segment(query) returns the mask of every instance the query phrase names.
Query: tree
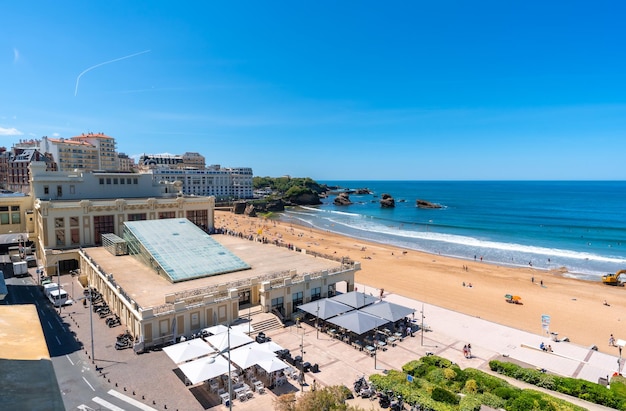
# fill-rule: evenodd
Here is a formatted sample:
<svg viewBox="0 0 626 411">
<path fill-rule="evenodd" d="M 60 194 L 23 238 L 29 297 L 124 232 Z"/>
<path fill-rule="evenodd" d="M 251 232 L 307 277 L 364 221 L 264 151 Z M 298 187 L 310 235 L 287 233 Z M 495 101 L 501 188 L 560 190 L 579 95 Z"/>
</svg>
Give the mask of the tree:
<svg viewBox="0 0 626 411">
<path fill-rule="evenodd" d="M 350 390 L 343 386 L 331 386 L 312 391 L 308 391 L 297 397 L 293 393 L 280 396 L 274 403 L 276 411 L 329 411 L 333 410 L 342 411 L 366 411 L 359 407 L 348 405 L 345 402 L 348 397 Z"/>
</svg>

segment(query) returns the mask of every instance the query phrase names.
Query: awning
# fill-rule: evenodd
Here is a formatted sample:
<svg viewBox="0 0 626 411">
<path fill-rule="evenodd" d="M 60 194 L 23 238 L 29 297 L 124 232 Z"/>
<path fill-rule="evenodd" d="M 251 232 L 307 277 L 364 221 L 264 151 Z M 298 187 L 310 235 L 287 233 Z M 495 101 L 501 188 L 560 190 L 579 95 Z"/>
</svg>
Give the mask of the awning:
<svg viewBox="0 0 626 411">
<path fill-rule="evenodd" d="M 163 350 L 170 358 L 174 363 L 178 364 L 216 352 L 214 348 L 201 339 L 193 339 L 169 346 L 163 348 Z"/>
<path fill-rule="evenodd" d="M 219 351 L 223 351 L 227 349 L 232 349 L 249 343 L 253 341 L 252 338 L 243 333 L 231 330 L 230 332 L 223 333 L 207 337 L 206 340 L 214 347 Z"/>
<path fill-rule="evenodd" d="M 259 361 L 257 364 L 259 366 L 269 373 L 280 370 L 288 368 L 290 365 L 286 363 L 276 357 L 272 357 L 267 359 Z"/>
<path fill-rule="evenodd" d="M 324 320 L 349 311 L 353 310 L 352 307 L 337 301 L 331 299 L 325 298 L 319 300 L 307 303 L 296 307 L 296 308 L 316 316 Z"/>
<path fill-rule="evenodd" d="M 196 384 L 224 374 L 228 374 L 229 365 L 228 361 L 223 357 L 219 355 L 215 357 L 202 358 L 179 365 L 179 368 L 192 384 Z"/>
<path fill-rule="evenodd" d="M 388 323 L 390 321 L 359 311 L 352 311 L 345 314 L 331 318 L 328 322 L 360 335 Z"/>
<path fill-rule="evenodd" d="M 379 300 L 377 298 L 370 295 L 365 294 L 361 292 L 352 291 L 347 293 L 337 295 L 329 299 L 331 300 L 342 303 L 354 308 L 360 308 L 371 304 Z"/>
<path fill-rule="evenodd" d="M 415 312 L 415 310 L 401 305 L 384 301 L 367 306 L 359 310 L 361 311 L 384 319 L 393 322 L 397 321 Z"/>
<path fill-rule="evenodd" d="M 267 361 L 277 356 L 274 353 L 260 349 L 253 344 L 250 344 L 233 350 L 230 353 L 230 360 L 235 364 L 242 369 L 246 369 L 260 363 L 262 361 Z"/>
</svg>

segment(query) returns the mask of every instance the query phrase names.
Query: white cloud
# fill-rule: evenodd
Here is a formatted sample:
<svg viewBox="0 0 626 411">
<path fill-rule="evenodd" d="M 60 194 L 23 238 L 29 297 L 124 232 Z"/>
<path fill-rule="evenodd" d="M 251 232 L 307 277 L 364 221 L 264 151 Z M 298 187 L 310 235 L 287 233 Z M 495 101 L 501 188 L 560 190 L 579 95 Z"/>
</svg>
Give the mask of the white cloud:
<svg viewBox="0 0 626 411">
<path fill-rule="evenodd" d="M 51 136 L 55 137 L 59 137 L 60 135 L 60 134 L 56 132 L 51 134 L 53 135 Z"/>
<path fill-rule="evenodd" d="M 0 127 L 0 136 L 15 136 L 22 135 L 24 134 L 15 128 L 6 128 Z"/>
<path fill-rule="evenodd" d="M 13 49 L 14 55 L 14 63 L 18 62 L 20 58 L 20 54 L 18 49 L 16 48 Z"/>
</svg>

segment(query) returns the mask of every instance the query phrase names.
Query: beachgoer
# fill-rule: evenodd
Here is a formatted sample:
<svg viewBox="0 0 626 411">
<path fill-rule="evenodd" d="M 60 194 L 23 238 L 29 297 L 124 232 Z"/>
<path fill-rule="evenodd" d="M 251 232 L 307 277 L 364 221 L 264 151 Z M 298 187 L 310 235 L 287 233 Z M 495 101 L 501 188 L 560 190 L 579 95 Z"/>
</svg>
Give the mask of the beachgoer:
<svg viewBox="0 0 626 411">
<path fill-rule="evenodd" d="M 610 306 L 610 304 L 608 304 L 607 300 L 604 300 L 603 305 L 608 306 Z"/>
<path fill-rule="evenodd" d="M 543 280 L 540 280 L 540 285 L 543 286 Z"/>
<path fill-rule="evenodd" d="M 551 349 L 551 345 L 548 345 L 547 348 L 548 353 L 549 352 L 553 352 L 552 347 Z"/>
<path fill-rule="evenodd" d="M 466 359 L 468 356 L 468 350 L 467 345 L 464 345 L 463 350 L 463 354 Z"/>
<path fill-rule="evenodd" d="M 463 280 L 462 284 L 464 288 L 466 285 L 466 284 Z"/>
<path fill-rule="evenodd" d="M 472 358 L 471 348 L 471 344 L 467 344 L 467 356 L 468 358 Z"/>
<path fill-rule="evenodd" d="M 540 347 L 541 350 L 546 351 L 546 347 L 544 343 L 545 342 L 541 342 Z"/>
<path fill-rule="evenodd" d="M 534 283 L 534 277 L 535 276 L 531 277 L 531 282 Z"/>
</svg>

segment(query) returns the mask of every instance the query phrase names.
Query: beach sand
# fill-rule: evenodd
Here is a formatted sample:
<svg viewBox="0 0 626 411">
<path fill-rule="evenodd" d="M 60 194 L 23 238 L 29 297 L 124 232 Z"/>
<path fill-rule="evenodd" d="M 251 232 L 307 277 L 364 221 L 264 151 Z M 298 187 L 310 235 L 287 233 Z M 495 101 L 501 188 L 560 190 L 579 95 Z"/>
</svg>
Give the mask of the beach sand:
<svg viewBox="0 0 626 411">
<path fill-rule="evenodd" d="M 608 346 L 610 333 L 617 339 L 626 339 L 626 288 L 607 286 L 598 281 L 589 281 L 567 278 L 563 272 L 545 271 L 532 268 L 516 268 L 500 266 L 469 256 L 467 260 L 434 255 L 382 244 L 364 241 L 291 223 L 233 214 L 226 211 L 215 211 L 215 228 L 226 228 L 246 234 L 260 235 L 272 241 L 277 239 L 304 249 L 335 256 L 348 257 L 361 263 L 362 269 L 356 273 L 356 282 L 367 285 L 365 291 L 377 295 L 381 289 L 434 305 L 537 334 L 542 334 L 542 314 L 551 316 L 550 331 L 558 333 L 559 338 L 567 337 L 573 343 L 584 346 L 596 345 L 600 351 L 618 356 L 618 348 Z M 506 303 L 505 294 L 519 295 L 523 304 Z"/>
</svg>

